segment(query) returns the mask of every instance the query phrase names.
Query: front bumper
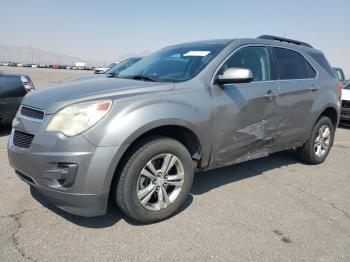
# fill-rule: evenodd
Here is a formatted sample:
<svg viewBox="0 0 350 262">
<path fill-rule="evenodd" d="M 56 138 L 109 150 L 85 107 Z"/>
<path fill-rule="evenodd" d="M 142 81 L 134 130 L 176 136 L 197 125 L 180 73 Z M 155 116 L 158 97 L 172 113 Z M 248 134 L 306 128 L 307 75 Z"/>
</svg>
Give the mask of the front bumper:
<svg viewBox="0 0 350 262">
<path fill-rule="evenodd" d="M 8 144 L 8 156 L 10 164 L 16 171 L 17 175 L 27 183 L 33 186 L 52 203 L 58 207 L 70 213 L 83 216 L 98 216 L 106 213 L 109 191 L 112 178 L 115 170 L 117 159 L 118 146 L 104 147 L 98 147 L 93 145 L 89 142 L 81 135 L 71 138 L 67 138 L 63 134 L 55 132 L 37 132 L 29 148 L 22 148 L 14 145 L 14 128 L 10 136 Z M 72 164 L 77 167 L 74 174 L 74 179 L 72 185 L 67 188 L 64 184 L 57 176 L 67 164 Z"/>
</svg>

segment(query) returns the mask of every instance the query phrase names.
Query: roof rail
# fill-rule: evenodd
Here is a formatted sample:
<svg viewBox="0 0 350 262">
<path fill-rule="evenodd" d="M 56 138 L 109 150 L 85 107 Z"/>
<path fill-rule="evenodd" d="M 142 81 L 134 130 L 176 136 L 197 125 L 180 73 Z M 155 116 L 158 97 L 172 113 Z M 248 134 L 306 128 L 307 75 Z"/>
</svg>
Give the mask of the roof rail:
<svg viewBox="0 0 350 262">
<path fill-rule="evenodd" d="M 262 35 L 256 38 L 260 39 L 273 40 L 274 40 L 282 42 L 292 43 L 297 45 L 304 46 L 308 47 L 313 48 L 310 44 L 296 40 L 280 37 L 269 35 Z"/>
</svg>

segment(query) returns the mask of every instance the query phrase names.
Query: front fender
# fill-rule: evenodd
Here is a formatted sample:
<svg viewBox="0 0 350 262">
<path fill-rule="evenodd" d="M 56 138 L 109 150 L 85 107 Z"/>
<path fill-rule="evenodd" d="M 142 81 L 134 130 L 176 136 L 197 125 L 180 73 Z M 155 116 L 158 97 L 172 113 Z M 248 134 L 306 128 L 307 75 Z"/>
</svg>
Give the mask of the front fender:
<svg viewBox="0 0 350 262">
<path fill-rule="evenodd" d="M 164 126 L 173 125 L 187 128 L 195 134 L 200 142 L 202 147 L 202 163 L 209 163 L 211 148 L 211 143 L 210 139 L 211 135 L 210 116 L 210 105 L 206 103 L 200 103 L 204 106 L 197 106 L 191 100 L 194 96 L 188 96 L 176 99 L 169 99 L 161 97 L 143 100 L 118 102 L 113 106 L 112 110 L 104 120 L 92 129 L 83 134 L 91 143 L 97 146 L 117 146 L 118 150 L 115 153 L 108 169 L 104 182 L 104 188 L 108 190 L 119 162 L 131 144 L 138 138 L 145 133 L 155 128 Z"/>
<path fill-rule="evenodd" d="M 97 146 L 114 146 L 129 145 L 142 135 L 147 132 L 155 128 L 164 126 L 173 125 L 187 128 L 195 134 L 201 143 L 204 157 L 210 154 L 211 146 L 210 139 L 211 135 L 209 122 L 211 116 L 209 106 L 198 106 L 189 98 L 185 96 L 177 99 L 169 99 L 161 97 L 137 101 L 117 103 L 110 113 L 107 119 L 103 120 L 100 124 L 83 135 L 93 144 Z"/>
</svg>

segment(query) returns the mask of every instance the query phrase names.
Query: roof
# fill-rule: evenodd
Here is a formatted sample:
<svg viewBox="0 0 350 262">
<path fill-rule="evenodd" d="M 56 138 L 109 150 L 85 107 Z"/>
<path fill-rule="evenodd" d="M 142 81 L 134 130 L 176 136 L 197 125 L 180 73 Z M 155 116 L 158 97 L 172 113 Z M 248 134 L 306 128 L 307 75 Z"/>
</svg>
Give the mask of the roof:
<svg viewBox="0 0 350 262">
<path fill-rule="evenodd" d="M 310 44 L 297 40 L 281 37 L 269 35 L 262 35 L 256 38 L 260 39 L 271 40 L 276 41 L 289 43 L 297 45 L 306 47 L 313 48 Z"/>
<path fill-rule="evenodd" d="M 234 40 L 236 39 L 214 39 L 210 40 L 202 40 L 189 42 L 185 42 L 178 45 L 183 45 L 200 44 L 219 44 L 226 45 L 228 44 Z"/>
<path fill-rule="evenodd" d="M 275 36 L 267 35 L 263 35 L 256 38 L 242 38 L 222 39 L 204 40 L 188 42 L 183 43 L 174 45 L 173 46 L 185 45 L 200 44 L 218 44 L 227 45 L 234 41 L 240 40 L 255 43 L 277 44 L 287 47 L 295 47 L 299 48 L 312 50 L 316 52 L 318 52 L 318 50 L 314 49 L 310 44 L 297 40 Z"/>
</svg>

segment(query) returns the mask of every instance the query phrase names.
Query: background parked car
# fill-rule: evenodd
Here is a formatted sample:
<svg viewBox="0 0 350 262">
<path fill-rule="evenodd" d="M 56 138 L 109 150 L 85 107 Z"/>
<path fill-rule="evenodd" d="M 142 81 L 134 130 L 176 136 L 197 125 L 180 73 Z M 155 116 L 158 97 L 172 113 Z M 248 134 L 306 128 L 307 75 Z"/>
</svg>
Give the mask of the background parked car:
<svg viewBox="0 0 350 262">
<path fill-rule="evenodd" d="M 104 73 L 109 69 L 114 67 L 114 66 L 118 64 L 118 62 L 115 62 L 111 64 L 107 67 L 95 67 L 94 70 L 95 74 L 99 74 Z"/>
<path fill-rule="evenodd" d="M 338 79 L 343 85 L 344 87 L 347 83 L 347 81 L 345 77 L 344 71 L 340 68 L 334 67 L 333 70 L 336 75 Z"/>
<path fill-rule="evenodd" d="M 342 102 L 341 119 L 343 121 L 350 121 L 350 83 L 348 83 L 344 88 L 342 91 Z"/>
<path fill-rule="evenodd" d="M 92 80 L 92 79 L 105 78 L 115 77 L 121 72 L 137 62 L 143 58 L 139 57 L 132 57 L 134 58 L 129 58 L 117 64 L 113 67 L 109 69 L 105 72 L 101 74 L 90 76 L 79 77 L 72 80 L 73 81 Z"/>
<path fill-rule="evenodd" d="M 22 100 L 25 95 L 30 92 L 35 90 L 33 83 L 29 76 L 20 74 L 16 74 L 4 73 L 0 72 L 0 124 L 10 124 L 15 116 L 15 115 L 19 108 Z"/>
</svg>

